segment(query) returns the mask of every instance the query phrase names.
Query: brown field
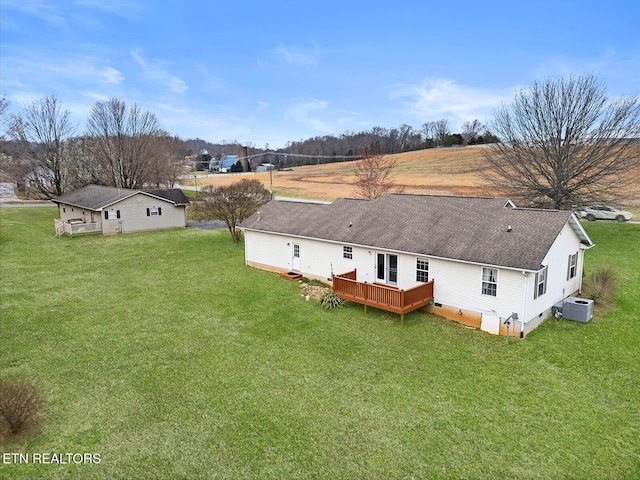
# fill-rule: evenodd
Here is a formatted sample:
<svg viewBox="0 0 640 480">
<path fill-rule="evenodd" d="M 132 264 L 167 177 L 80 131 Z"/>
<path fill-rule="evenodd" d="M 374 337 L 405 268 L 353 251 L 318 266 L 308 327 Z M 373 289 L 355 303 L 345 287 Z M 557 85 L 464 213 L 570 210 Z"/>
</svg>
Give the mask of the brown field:
<svg viewBox="0 0 640 480">
<path fill-rule="evenodd" d="M 392 155 L 397 161 L 396 180 L 404 189 L 404 193 L 415 193 L 441 195 L 487 196 L 501 195 L 481 180 L 480 172 L 488 168 L 483 152 L 483 146 L 476 147 L 429 149 Z M 280 196 L 332 201 L 337 198 L 354 196 L 353 186 L 354 162 L 345 162 L 295 167 L 287 171 L 274 171 L 272 177 L 274 194 Z M 212 178 L 198 179 L 198 186 L 211 185 L 220 186 L 229 184 L 238 180 L 239 176 L 222 174 Z M 625 193 L 625 207 L 640 208 L 640 181 Z M 260 179 L 267 189 L 270 181 L 269 173 L 253 173 L 250 178 Z M 501 192 L 516 199 L 518 192 Z M 640 169 L 632 174 L 640 179 Z M 193 185 L 191 180 L 188 184 Z"/>
</svg>

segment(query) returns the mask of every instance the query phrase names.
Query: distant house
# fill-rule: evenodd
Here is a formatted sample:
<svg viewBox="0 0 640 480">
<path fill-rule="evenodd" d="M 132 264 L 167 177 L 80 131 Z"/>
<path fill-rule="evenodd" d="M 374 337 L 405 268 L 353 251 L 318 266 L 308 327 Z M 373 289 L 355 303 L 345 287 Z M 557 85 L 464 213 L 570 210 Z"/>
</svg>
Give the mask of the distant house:
<svg viewBox="0 0 640 480">
<path fill-rule="evenodd" d="M 104 235 L 180 227 L 186 227 L 186 206 L 190 203 L 181 189 L 146 189 L 134 190 L 95 185 L 89 185 L 51 200 L 59 206 L 60 219 L 55 220 L 56 232 L 58 236 L 65 232 L 70 234 L 101 231 Z"/>
<path fill-rule="evenodd" d="M 524 336 L 549 317 L 553 306 L 581 289 L 584 251 L 594 245 L 574 214 L 568 211 L 517 208 L 509 199 L 387 194 L 375 200 L 339 199 L 330 204 L 319 204 L 273 200 L 240 225 L 245 234 L 245 256 L 247 265 L 279 272 L 296 272 L 309 277 L 332 281 L 335 292 L 344 298 L 401 314 L 419 308 L 495 334 L 505 333 L 507 319 L 512 330 Z"/>
</svg>

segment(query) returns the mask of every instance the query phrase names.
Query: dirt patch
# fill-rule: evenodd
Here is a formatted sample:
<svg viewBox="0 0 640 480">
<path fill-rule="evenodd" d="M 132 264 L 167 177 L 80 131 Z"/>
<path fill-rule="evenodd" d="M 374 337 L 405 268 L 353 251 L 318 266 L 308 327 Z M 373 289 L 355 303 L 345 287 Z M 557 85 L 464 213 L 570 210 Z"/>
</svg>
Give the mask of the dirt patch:
<svg viewBox="0 0 640 480">
<path fill-rule="evenodd" d="M 323 285 L 311 284 L 301 281 L 300 286 L 300 296 L 305 298 L 314 299 L 318 302 L 322 296 L 325 292 L 330 290 L 330 287 L 327 285 Z"/>
</svg>

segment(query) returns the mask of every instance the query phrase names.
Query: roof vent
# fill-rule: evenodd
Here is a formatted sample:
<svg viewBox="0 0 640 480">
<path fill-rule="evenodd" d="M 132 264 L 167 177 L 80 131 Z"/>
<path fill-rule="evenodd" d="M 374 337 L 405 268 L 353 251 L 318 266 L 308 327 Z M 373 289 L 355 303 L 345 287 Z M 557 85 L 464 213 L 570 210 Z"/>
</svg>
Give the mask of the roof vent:
<svg viewBox="0 0 640 480">
<path fill-rule="evenodd" d="M 511 232 L 512 231 L 512 227 L 510 224 L 507 228 L 507 232 Z"/>
<path fill-rule="evenodd" d="M 351 221 L 348 226 L 351 227 L 353 225 Z"/>
</svg>

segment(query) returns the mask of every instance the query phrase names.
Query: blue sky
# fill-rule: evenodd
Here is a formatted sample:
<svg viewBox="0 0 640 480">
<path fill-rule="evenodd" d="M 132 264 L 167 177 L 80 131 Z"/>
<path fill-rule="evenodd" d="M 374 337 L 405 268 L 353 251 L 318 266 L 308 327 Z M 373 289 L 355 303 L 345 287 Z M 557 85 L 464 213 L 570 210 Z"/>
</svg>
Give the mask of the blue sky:
<svg viewBox="0 0 640 480">
<path fill-rule="evenodd" d="M 504 2 L 361 1 L 127 0 L 2 0 L 0 7 L 0 90 L 14 112 L 33 101 L 54 93 L 71 112 L 81 134 L 93 104 L 115 97 L 154 112 L 168 132 L 184 138 L 199 137 L 212 142 L 235 140 L 261 147 L 281 148 L 287 142 L 318 136 L 409 124 L 418 130 L 424 122 L 447 118 L 456 132 L 463 122 L 477 119 L 488 124 L 496 107 L 536 80 L 573 74 L 595 74 L 612 97 L 640 95 L 640 5 L 636 0 Z"/>
</svg>

